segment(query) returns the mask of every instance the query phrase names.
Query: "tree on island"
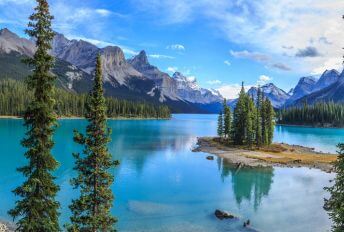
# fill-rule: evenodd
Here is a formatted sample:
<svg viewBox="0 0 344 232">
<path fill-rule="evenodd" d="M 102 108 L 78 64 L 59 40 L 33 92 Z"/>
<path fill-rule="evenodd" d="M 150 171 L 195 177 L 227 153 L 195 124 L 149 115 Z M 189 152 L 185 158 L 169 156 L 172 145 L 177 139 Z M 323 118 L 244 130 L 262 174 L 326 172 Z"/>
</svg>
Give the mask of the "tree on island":
<svg viewBox="0 0 344 232">
<path fill-rule="evenodd" d="M 231 113 L 230 108 L 227 104 L 226 98 L 224 101 L 224 106 L 223 104 L 224 110 L 223 108 L 224 112 L 224 134 L 226 139 L 229 139 L 230 138 L 231 130 Z"/>
<path fill-rule="evenodd" d="M 217 135 L 222 139 L 224 135 L 223 116 L 222 110 L 221 110 L 218 116 L 218 122 L 217 131 Z"/>
<path fill-rule="evenodd" d="M 70 208 L 72 212 L 71 220 L 72 224 L 67 226 L 68 231 L 89 231 L 93 232 L 102 231 L 102 232 L 115 231 L 114 225 L 117 219 L 111 215 L 110 210 L 112 206 L 114 198 L 113 192 L 110 188 L 114 181 L 114 177 L 109 170 L 120 163 L 117 161 L 113 161 L 111 155 L 108 150 L 107 145 L 110 140 L 111 129 L 107 128 L 105 99 L 103 95 L 103 85 L 101 67 L 101 59 L 98 55 L 95 74 L 94 86 L 89 97 L 85 116 L 89 123 L 86 129 L 86 136 L 76 131 L 74 135 L 74 141 L 79 144 L 84 146 L 83 155 L 76 153 L 73 154 L 76 160 L 76 164 L 74 169 L 78 173 L 77 177 L 72 179 L 72 184 L 75 188 L 80 189 L 80 197 L 72 201 Z"/>
<path fill-rule="evenodd" d="M 33 57 L 26 60 L 27 63 L 33 67 L 33 73 L 27 79 L 28 88 L 33 90 L 33 99 L 28 105 L 24 117 L 24 124 L 27 128 L 26 136 L 22 141 L 22 145 L 27 149 L 25 156 L 28 160 L 28 165 L 17 169 L 26 178 L 23 184 L 13 191 L 15 195 L 20 197 L 15 206 L 9 213 L 14 219 L 18 217 L 17 226 L 17 231 L 33 232 L 36 231 L 49 231 L 51 232 L 60 231 L 58 220 L 59 213 L 58 212 L 59 204 L 55 199 L 57 193 L 59 188 L 54 182 L 55 178 L 51 173 L 58 167 L 58 163 L 51 154 L 51 150 L 54 144 L 53 139 L 53 135 L 57 124 L 56 115 L 54 111 L 55 101 L 53 98 L 55 78 L 50 72 L 54 64 L 54 59 L 49 53 L 51 46 L 51 42 L 54 36 L 51 26 L 51 22 L 54 17 L 50 15 L 49 6 L 46 0 L 37 0 L 37 6 L 34 13 L 29 17 L 30 21 L 26 33 L 31 37 L 35 39 L 37 49 Z"/>
<path fill-rule="evenodd" d="M 264 97 L 260 88 L 258 87 L 256 104 L 254 101 L 254 96 L 249 96 L 245 91 L 243 82 L 237 103 L 234 109 L 233 120 L 231 114 L 230 109 L 225 103 L 219 116 L 218 129 L 222 126 L 220 119 L 224 118 L 224 136 L 228 135 L 227 140 L 236 145 L 246 145 L 249 147 L 266 145 L 270 145 L 272 143 L 274 130 L 274 110 L 270 101 Z M 226 112 L 223 117 L 222 112 Z"/>
</svg>

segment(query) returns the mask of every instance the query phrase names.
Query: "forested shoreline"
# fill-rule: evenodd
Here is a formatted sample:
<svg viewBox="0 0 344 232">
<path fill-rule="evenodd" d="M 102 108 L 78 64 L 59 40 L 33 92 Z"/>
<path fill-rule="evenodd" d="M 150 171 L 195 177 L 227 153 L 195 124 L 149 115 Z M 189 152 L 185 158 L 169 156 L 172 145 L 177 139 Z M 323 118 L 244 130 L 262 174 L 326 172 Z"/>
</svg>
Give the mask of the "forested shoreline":
<svg viewBox="0 0 344 232">
<path fill-rule="evenodd" d="M 169 108 L 166 106 L 158 106 L 143 102 L 134 102 L 126 100 L 121 100 L 113 98 L 106 98 L 107 114 L 109 118 L 159 118 L 163 119 L 170 118 L 171 114 Z M 33 96 L 33 92 L 29 91 L 25 83 L 19 81 L 8 79 L 0 80 L 0 116 L 9 116 L 22 117 L 27 106 Z M 84 117 L 86 111 L 85 104 L 87 101 L 87 94 L 76 94 L 70 93 L 62 89 L 56 88 L 55 93 L 56 107 L 55 105 L 56 111 L 59 117 Z"/>
<path fill-rule="evenodd" d="M 344 127 L 344 104 L 329 102 L 320 102 L 322 103 L 317 103 L 313 105 L 304 105 L 301 107 L 293 107 L 281 110 L 277 114 L 277 123 L 284 125 L 312 126 L 321 127 Z"/>
</svg>

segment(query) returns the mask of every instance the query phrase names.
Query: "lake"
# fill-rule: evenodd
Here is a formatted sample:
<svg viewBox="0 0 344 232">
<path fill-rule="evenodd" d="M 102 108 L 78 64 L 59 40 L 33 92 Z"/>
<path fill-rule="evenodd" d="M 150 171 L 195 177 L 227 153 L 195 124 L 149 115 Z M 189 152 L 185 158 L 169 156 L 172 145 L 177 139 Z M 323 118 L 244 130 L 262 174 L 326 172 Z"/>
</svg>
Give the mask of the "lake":
<svg viewBox="0 0 344 232">
<path fill-rule="evenodd" d="M 113 188 L 116 196 L 113 213 L 118 219 L 117 227 L 119 231 L 177 231 L 184 232 L 195 231 L 199 232 L 246 231 L 242 226 L 244 220 L 250 219 L 252 226 L 259 231 L 323 232 L 330 229 L 331 222 L 323 208 L 323 198 L 329 196 L 322 187 L 330 185 L 329 180 L 334 179 L 334 174 L 329 174 L 319 170 L 304 168 L 264 168 L 260 169 L 244 168 L 238 172 L 230 163 L 218 158 L 213 161 L 206 160 L 207 154 L 190 152 L 196 143 L 198 136 L 210 136 L 216 134 L 217 115 L 173 115 L 172 120 L 109 120 L 108 124 L 113 130 L 112 141 L 109 147 L 112 155 L 122 163 L 113 172 L 116 178 Z M 0 157 L 0 219 L 11 220 L 6 212 L 14 205 L 15 199 L 11 191 L 23 181 L 22 175 L 15 171 L 17 167 L 24 165 L 26 161 L 23 157 L 24 149 L 18 144 L 25 131 L 21 120 L 9 119 L 0 119 L 1 152 Z M 57 183 L 62 187 L 57 197 L 61 204 L 61 224 L 68 222 L 69 212 L 68 206 L 72 198 L 77 196 L 77 192 L 70 187 L 69 181 L 75 174 L 72 169 L 74 162 L 71 153 L 81 151 L 81 147 L 73 143 L 73 128 L 83 131 L 86 125 L 86 120 L 59 120 L 60 125 L 55 136 L 56 143 L 53 152 L 61 167 L 56 171 Z M 344 137 L 344 129 L 323 129 L 300 127 L 276 126 L 275 141 L 308 146 L 327 152 L 335 152 L 337 143 Z M 221 221 L 215 218 L 214 213 L 215 209 L 227 210 L 240 217 L 239 220 Z"/>
</svg>

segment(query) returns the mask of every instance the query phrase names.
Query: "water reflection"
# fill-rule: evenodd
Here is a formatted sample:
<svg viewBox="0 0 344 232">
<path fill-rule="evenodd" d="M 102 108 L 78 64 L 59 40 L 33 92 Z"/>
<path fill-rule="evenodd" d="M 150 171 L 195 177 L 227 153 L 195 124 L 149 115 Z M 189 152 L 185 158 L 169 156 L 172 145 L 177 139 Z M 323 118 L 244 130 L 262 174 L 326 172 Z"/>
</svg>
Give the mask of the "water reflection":
<svg viewBox="0 0 344 232">
<path fill-rule="evenodd" d="M 253 205 L 255 210 L 257 210 L 264 196 L 268 196 L 274 176 L 272 167 L 261 168 L 239 167 L 229 162 L 228 160 L 219 158 L 218 161 L 219 170 L 221 170 L 221 177 L 224 181 L 227 177 L 231 176 L 231 179 L 233 191 L 237 204 L 240 206 L 243 200 L 248 200 L 251 204 L 251 200 L 253 200 Z"/>
</svg>

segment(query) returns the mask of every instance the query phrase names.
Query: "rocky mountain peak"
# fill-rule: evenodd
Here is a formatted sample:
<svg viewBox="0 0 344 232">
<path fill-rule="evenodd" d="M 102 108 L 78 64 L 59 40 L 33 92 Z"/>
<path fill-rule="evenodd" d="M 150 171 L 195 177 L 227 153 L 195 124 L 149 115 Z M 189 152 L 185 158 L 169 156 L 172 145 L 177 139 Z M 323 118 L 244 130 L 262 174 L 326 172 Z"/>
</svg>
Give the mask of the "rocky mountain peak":
<svg viewBox="0 0 344 232">
<path fill-rule="evenodd" d="M 126 62 L 124 54 L 121 48 L 120 48 L 116 46 L 108 46 L 103 49 L 102 54 L 107 61 L 112 63 L 113 65 L 118 66 L 122 66 L 126 64 Z"/>
<path fill-rule="evenodd" d="M 152 68 L 148 60 L 148 58 L 146 53 L 143 49 L 139 54 L 128 60 L 128 62 L 132 65 L 137 69 L 140 71 L 141 69 L 144 70 L 151 68 Z"/>
<path fill-rule="evenodd" d="M 314 87 L 313 92 L 314 92 L 327 87 L 338 81 L 340 75 L 338 71 L 334 69 L 330 69 L 332 70 L 326 70 L 321 76 Z"/>
<path fill-rule="evenodd" d="M 19 38 L 18 35 L 17 35 L 8 29 L 6 28 L 4 28 L 0 30 L 0 36 L 9 38 L 11 37 L 15 38 Z"/>
</svg>

